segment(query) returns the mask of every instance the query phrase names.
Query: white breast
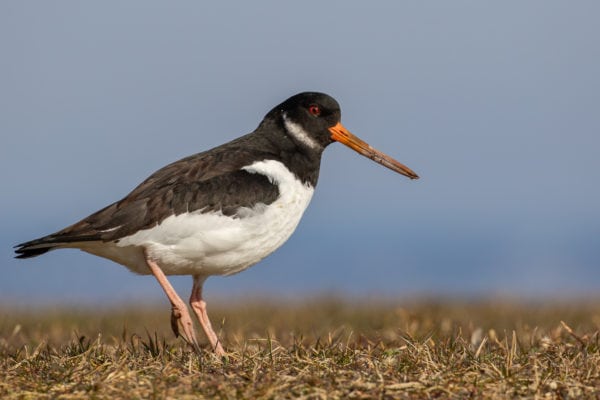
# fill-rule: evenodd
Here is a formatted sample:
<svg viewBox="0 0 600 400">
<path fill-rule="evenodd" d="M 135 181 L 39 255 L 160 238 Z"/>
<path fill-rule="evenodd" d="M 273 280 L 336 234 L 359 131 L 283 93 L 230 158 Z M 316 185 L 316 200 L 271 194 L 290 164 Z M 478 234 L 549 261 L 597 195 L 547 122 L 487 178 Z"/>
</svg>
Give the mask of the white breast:
<svg viewBox="0 0 600 400">
<path fill-rule="evenodd" d="M 241 271 L 258 262 L 282 245 L 290 236 L 296 228 L 314 192 L 314 188 L 301 182 L 279 161 L 269 160 L 254 163 L 244 169 L 249 172 L 267 176 L 271 182 L 278 186 L 280 195 L 276 201 L 268 205 L 260 203 L 251 208 L 243 208 L 239 210 L 237 219 L 218 212 L 203 213 L 199 211 L 168 217 L 155 227 L 143 230 L 122 239 L 117 243 L 108 246 L 83 248 L 85 251 L 111 259 L 126 266 L 136 272 L 144 274 L 149 273 L 142 256 L 142 249 L 146 248 L 167 275 L 228 275 Z"/>
</svg>

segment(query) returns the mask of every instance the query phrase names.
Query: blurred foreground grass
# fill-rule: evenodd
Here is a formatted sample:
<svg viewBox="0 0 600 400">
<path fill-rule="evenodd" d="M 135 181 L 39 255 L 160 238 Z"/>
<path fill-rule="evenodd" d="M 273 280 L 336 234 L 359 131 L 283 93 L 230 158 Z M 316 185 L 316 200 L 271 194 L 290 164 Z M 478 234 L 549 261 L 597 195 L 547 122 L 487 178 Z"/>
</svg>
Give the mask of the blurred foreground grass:
<svg viewBox="0 0 600 400">
<path fill-rule="evenodd" d="M 304 302 L 257 300 L 209 305 L 209 312 L 230 356 L 221 361 L 207 351 L 200 355 L 193 354 L 182 341 L 174 338 L 169 326 L 169 307 L 165 304 L 124 309 L 26 309 L 0 308 L 0 397 L 9 399 L 82 398 L 470 398 L 600 398 L 600 301 L 571 302 L 449 301 L 344 301 L 336 299 L 321 298 Z"/>
</svg>

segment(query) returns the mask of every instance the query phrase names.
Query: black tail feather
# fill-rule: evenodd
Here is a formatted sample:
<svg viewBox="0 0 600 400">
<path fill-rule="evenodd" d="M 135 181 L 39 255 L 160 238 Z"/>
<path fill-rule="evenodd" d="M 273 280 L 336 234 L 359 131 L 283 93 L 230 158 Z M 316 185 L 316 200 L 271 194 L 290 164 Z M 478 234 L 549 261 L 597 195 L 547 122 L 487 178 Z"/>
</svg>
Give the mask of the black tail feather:
<svg viewBox="0 0 600 400">
<path fill-rule="evenodd" d="M 57 247 L 63 242 L 53 235 L 49 235 L 44 237 L 30 241 L 19 244 L 14 246 L 16 255 L 15 258 L 21 259 L 34 257 L 45 253 Z"/>
<path fill-rule="evenodd" d="M 35 257 L 39 255 L 43 254 L 53 249 L 53 245 L 48 247 L 38 248 L 33 249 L 23 248 L 15 250 L 16 255 L 15 258 L 20 259 Z"/>
<path fill-rule="evenodd" d="M 60 231 L 40 238 L 19 244 L 14 246 L 16 255 L 15 258 L 21 259 L 34 257 L 45 253 L 56 248 L 69 247 L 70 244 L 84 242 L 94 241 L 98 240 L 98 235 L 74 235 L 64 234 Z"/>
</svg>

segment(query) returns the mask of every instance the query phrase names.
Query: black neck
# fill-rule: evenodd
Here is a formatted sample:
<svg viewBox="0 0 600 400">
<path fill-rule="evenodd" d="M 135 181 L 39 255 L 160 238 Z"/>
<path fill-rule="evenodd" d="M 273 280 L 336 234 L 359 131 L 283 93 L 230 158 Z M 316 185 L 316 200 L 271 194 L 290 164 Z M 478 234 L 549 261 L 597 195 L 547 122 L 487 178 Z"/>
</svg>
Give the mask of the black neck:
<svg viewBox="0 0 600 400">
<path fill-rule="evenodd" d="M 258 153 L 264 154 L 266 158 L 273 159 L 281 162 L 304 183 L 315 187 L 318 180 L 322 150 L 317 150 L 300 147 L 285 133 L 285 129 L 280 122 L 272 119 L 265 119 L 256 130 L 256 131 L 237 140 L 245 142 L 244 146 L 248 148 L 252 148 Z"/>
</svg>

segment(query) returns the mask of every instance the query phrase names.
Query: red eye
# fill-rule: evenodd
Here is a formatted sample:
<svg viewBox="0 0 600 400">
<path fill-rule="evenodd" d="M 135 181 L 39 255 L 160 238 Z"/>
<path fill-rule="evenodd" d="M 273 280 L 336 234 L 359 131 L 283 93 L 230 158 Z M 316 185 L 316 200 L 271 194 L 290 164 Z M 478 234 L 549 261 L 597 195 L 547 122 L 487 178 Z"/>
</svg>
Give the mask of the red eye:
<svg viewBox="0 0 600 400">
<path fill-rule="evenodd" d="M 319 106 L 315 104 L 311 104 L 308 108 L 309 112 L 314 116 L 319 116 L 321 113 L 320 107 Z"/>
</svg>

